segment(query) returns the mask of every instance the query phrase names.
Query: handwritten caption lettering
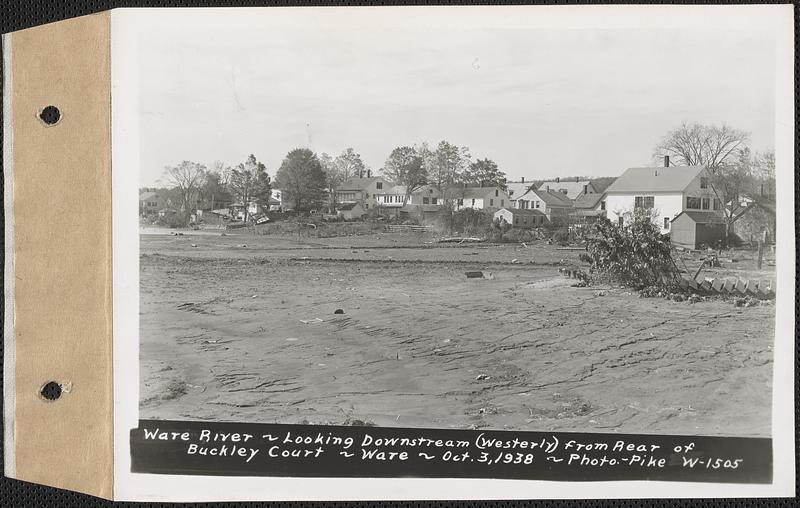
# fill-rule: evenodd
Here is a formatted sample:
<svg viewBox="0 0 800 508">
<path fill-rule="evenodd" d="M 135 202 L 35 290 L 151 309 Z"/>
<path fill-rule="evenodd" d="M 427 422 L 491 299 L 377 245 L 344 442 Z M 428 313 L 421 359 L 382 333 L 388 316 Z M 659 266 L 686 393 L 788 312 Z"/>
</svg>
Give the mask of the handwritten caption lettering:
<svg viewBox="0 0 800 508">
<path fill-rule="evenodd" d="M 692 481 L 767 482 L 771 477 L 771 452 L 769 439 L 721 438 L 697 436 L 678 436 L 476 431 L 286 425 L 224 424 L 153 421 L 141 423 L 131 434 L 133 471 L 182 474 L 333 476 L 389 477 L 394 476 L 515 478 L 573 480 L 577 481 L 646 479 Z"/>
</svg>

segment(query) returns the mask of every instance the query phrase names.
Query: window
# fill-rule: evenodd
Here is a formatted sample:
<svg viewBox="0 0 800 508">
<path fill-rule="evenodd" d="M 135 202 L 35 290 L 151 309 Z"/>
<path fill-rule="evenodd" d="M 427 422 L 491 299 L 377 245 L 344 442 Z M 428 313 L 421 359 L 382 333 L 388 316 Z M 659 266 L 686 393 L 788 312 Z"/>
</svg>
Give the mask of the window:
<svg viewBox="0 0 800 508">
<path fill-rule="evenodd" d="M 499 192 L 496 188 L 495 193 L 495 197 L 498 197 L 499 196 Z"/>
<path fill-rule="evenodd" d="M 517 225 L 519 224 L 519 217 L 515 217 L 514 220 L 514 224 Z"/>
<path fill-rule="evenodd" d="M 535 203 L 535 208 L 538 209 L 540 208 L 540 202 L 538 201 L 533 202 Z"/>
<path fill-rule="evenodd" d="M 501 199 L 501 207 L 504 206 L 504 199 Z"/>
<path fill-rule="evenodd" d="M 429 204 L 430 200 L 428 197 L 423 197 L 423 204 Z"/>
<path fill-rule="evenodd" d="M 476 200 L 473 198 L 471 201 L 471 205 L 474 207 L 476 203 Z"/>
<path fill-rule="evenodd" d="M 664 217 L 664 224 L 663 229 L 667 229 L 668 230 L 670 226 L 670 220 L 668 217 Z"/>
<path fill-rule="evenodd" d="M 600 209 L 602 210 L 606 210 L 606 203 L 605 201 L 601 201 L 600 204 Z"/>
<path fill-rule="evenodd" d="M 458 206 L 463 206 L 463 199 L 458 199 L 457 202 Z"/>
<path fill-rule="evenodd" d="M 686 202 L 686 208 L 689 209 L 700 209 L 701 207 L 701 199 L 697 197 L 687 197 Z"/>
<path fill-rule="evenodd" d="M 700 187 L 701 189 L 705 189 L 708 188 L 708 181 L 707 177 L 701 177 L 700 180 Z"/>
<path fill-rule="evenodd" d="M 490 199 L 490 206 L 494 206 L 494 200 L 492 199 Z"/>
<path fill-rule="evenodd" d="M 384 187 L 383 186 L 382 182 L 376 182 L 376 189 L 380 190 Z"/>
<path fill-rule="evenodd" d="M 635 209 L 650 209 L 654 208 L 654 196 L 636 196 L 634 206 Z"/>
<path fill-rule="evenodd" d="M 431 204 L 432 204 L 436 205 L 438 200 L 437 197 L 432 197 L 431 200 Z"/>
<path fill-rule="evenodd" d="M 710 199 L 707 197 L 705 197 L 701 199 L 701 208 L 704 210 L 708 210 L 710 205 Z"/>
<path fill-rule="evenodd" d="M 720 201 L 718 198 L 714 198 L 713 201 L 713 210 L 720 210 Z"/>
</svg>

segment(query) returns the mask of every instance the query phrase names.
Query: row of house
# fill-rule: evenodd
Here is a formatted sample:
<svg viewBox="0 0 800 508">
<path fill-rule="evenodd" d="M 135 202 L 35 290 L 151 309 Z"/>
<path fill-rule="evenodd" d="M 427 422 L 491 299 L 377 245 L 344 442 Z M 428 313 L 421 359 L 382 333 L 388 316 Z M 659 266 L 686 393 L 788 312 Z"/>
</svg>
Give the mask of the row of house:
<svg viewBox="0 0 800 508">
<path fill-rule="evenodd" d="M 406 214 L 422 218 L 437 214 L 447 207 L 457 211 L 466 209 L 485 210 L 493 214 L 495 219 L 508 223 L 511 227 L 532 228 L 554 223 L 573 224 L 606 218 L 620 225 L 626 224 L 638 210 L 649 212 L 663 233 L 671 233 L 672 243 L 692 248 L 702 244 L 711 244 L 724 236 L 724 206 L 736 208 L 735 214 L 745 214 L 752 203 L 722 204 L 711 184 L 711 174 L 704 166 L 670 166 L 667 158 L 663 167 L 636 167 L 628 169 L 603 191 L 598 191 L 590 180 L 562 180 L 558 178 L 538 184 L 524 181 L 508 182 L 504 188 L 497 186 L 451 186 L 443 190 L 427 184 L 408 193 L 405 186 L 395 184 L 381 176 L 351 177 L 335 188 L 336 213 L 346 219 L 355 219 L 367 214 L 396 215 Z M 250 216 L 269 210 L 289 208 L 280 190 L 273 188 L 269 203 L 231 204 L 232 218 L 240 218 L 246 205 Z M 140 194 L 140 208 L 144 211 L 162 211 L 166 205 L 163 197 L 152 191 Z"/>
<path fill-rule="evenodd" d="M 494 217 L 516 227 L 536 227 L 556 218 L 568 218 L 571 223 L 591 221 L 603 216 L 622 226 L 629 222 L 638 210 L 649 213 L 663 234 L 670 233 L 672 244 L 688 248 L 697 248 L 702 245 L 711 245 L 725 237 L 726 215 L 729 225 L 758 207 L 765 216 L 773 218 L 772 225 L 766 227 L 768 234 L 774 236 L 774 199 L 767 196 L 744 198 L 736 203 L 722 203 L 712 184 L 712 174 L 705 166 L 670 166 L 667 157 L 663 167 L 639 167 L 629 168 L 601 193 L 588 181 L 549 181 L 533 187 L 523 181 L 507 184 L 513 207 L 497 211 Z"/>
</svg>

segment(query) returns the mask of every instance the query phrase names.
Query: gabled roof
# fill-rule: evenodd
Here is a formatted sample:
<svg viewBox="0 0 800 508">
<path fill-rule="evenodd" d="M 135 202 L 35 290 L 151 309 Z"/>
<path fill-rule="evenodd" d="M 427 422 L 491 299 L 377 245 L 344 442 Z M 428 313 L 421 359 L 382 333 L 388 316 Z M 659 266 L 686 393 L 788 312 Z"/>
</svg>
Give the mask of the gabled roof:
<svg viewBox="0 0 800 508">
<path fill-rule="evenodd" d="M 686 215 L 695 222 L 701 224 L 724 224 L 724 219 L 719 213 L 706 211 L 683 211 L 670 220 L 673 222 L 682 215 Z"/>
<path fill-rule="evenodd" d="M 382 177 L 352 177 L 342 182 L 338 187 L 337 185 L 337 190 L 362 190 L 377 181 L 386 182 L 388 185 L 389 181 Z"/>
<path fill-rule="evenodd" d="M 507 192 L 512 199 L 517 199 L 527 193 L 531 188 L 536 185 L 532 182 L 509 182 L 506 184 L 507 188 Z"/>
<path fill-rule="evenodd" d="M 698 175 L 705 170 L 705 166 L 672 166 L 668 167 L 645 167 L 629 168 L 606 189 L 606 194 L 619 193 L 643 193 L 666 192 L 683 192 Z"/>
<path fill-rule="evenodd" d="M 589 194 L 583 194 L 575 199 L 573 204 L 575 208 L 582 209 L 591 209 L 595 208 L 602 199 L 604 195 L 603 193 L 591 193 Z"/>
<path fill-rule="evenodd" d="M 505 210 L 512 213 L 512 215 L 518 215 L 523 216 L 521 215 L 534 216 L 545 216 L 546 214 L 540 210 L 530 209 L 506 208 L 501 208 L 500 211 Z"/>
<path fill-rule="evenodd" d="M 534 194 L 546 204 L 550 206 L 565 207 L 573 207 L 572 201 L 564 194 L 557 191 L 540 189 L 531 191 Z"/>
<path fill-rule="evenodd" d="M 495 198 L 495 190 L 503 192 L 502 197 L 506 197 L 505 194 L 500 187 L 492 186 L 490 187 L 464 187 L 461 192 L 457 194 L 458 198 L 471 199 L 478 199 Z M 502 196 L 499 193 L 498 197 Z"/>
<path fill-rule="evenodd" d="M 339 211 L 347 211 L 351 210 L 357 206 L 361 206 L 357 203 L 345 203 L 337 205 L 337 209 Z"/>
<path fill-rule="evenodd" d="M 585 185 L 589 185 L 592 183 L 588 180 L 578 180 L 580 181 L 570 180 L 565 181 L 561 180 L 559 181 L 546 181 L 539 185 L 538 189 L 545 190 L 549 187 L 551 191 L 561 192 L 563 190 L 562 194 L 565 194 L 572 199 L 576 198 L 580 194 L 582 193 Z"/>
<path fill-rule="evenodd" d="M 376 195 L 405 195 L 407 187 L 402 185 L 394 185 L 388 184 L 389 186 L 376 192 Z"/>
<path fill-rule="evenodd" d="M 139 200 L 146 200 L 154 197 L 158 200 L 158 193 L 153 191 L 146 191 L 139 194 Z"/>
</svg>

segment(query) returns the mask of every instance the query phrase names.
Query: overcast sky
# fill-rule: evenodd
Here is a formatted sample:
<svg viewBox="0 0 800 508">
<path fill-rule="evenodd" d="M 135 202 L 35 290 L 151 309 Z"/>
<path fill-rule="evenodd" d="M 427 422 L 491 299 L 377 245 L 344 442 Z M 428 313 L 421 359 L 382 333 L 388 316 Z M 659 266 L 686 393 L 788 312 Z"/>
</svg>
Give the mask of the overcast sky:
<svg viewBox="0 0 800 508">
<path fill-rule="evenodd" d="M 478 16 L 438 15 L 422 18 L 384 9 L 377 17 L 349 16 L 343 11 L 296 9 L 292 12 L 216 11 L 153 15 L 140 28 L 139 58 L 141 185 L 155 185 L 165 166 L 184 160 L 237 164 L 253 152 L 273 176 L 288 151 L 299 146 L 335 155 L 352 146 L 372 169 L 379 170 L 393 147 L 425 141 L 435 144 L 442 140 L 469 147 L 473 158 L 492 158 L 511 179 L 536 179 L 570 175 L 617 176 L 627 167 L 651 164 L 653 147 L 666 132 L 684 121 L 725 124 L 750 132 L 754 150 L 772 148 L 774 135 L 775 41 L 768 31 L 723 28 L 680 28 L 667 27 L 562 29 L 533 18 L 531 11 L 483 10 Z"/>
</svg>

